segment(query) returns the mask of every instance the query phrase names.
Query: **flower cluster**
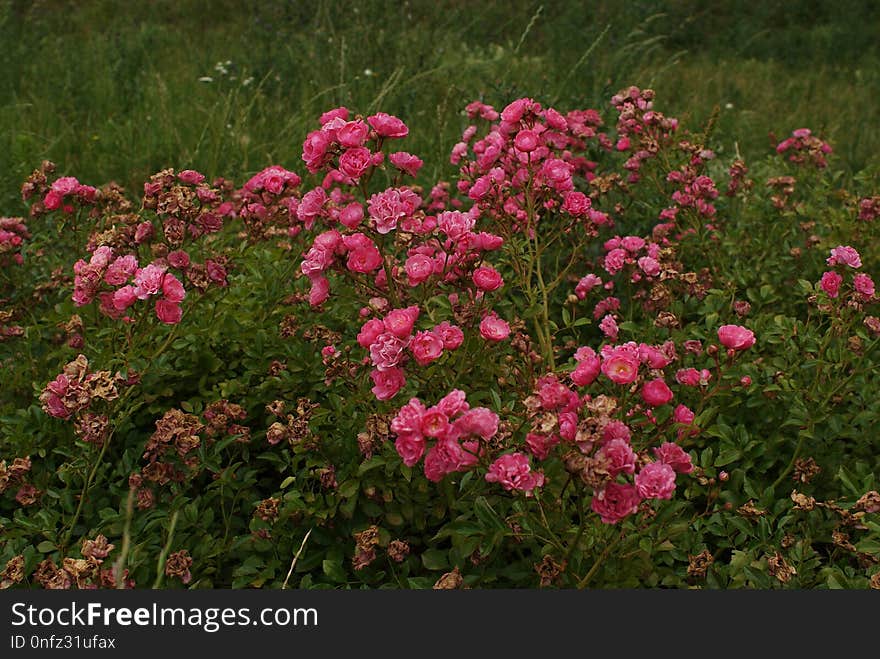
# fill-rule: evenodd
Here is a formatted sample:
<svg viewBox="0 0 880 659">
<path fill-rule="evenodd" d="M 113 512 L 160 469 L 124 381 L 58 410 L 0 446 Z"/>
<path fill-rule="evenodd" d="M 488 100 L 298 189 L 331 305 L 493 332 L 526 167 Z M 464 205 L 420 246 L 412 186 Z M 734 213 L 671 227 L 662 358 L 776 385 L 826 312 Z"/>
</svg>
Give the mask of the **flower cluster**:
<svg viewBox="0 0 880 659">
<path fill-rule="evenodd" d="M 38 500 L 40 493 L 35 486 L 25 480 L 26 475 L 30 472 L 32 464 L 29 456 L 15 458 L 8 466 L 6 460 L 0 460 L 0 494 L 17 487 L 15 496 L 15 500 L 22 506 L 31 505 Z"/>
<path fill-rule="evenodd" d="M 627 180 L 630 184 L 640 181 L 640 170 L 645 162 L 655 157 L 661 147 L 669 142 L 678 125 L 678 120 L 666 117 L 661 113 L 653 109 L 654 92 L 650 89 L 640 89 L 634 85 L 619 92 L 612 97 L 611 103 L 618 113 L 617 127 L 618 139 L 615 145 L 616 151 L 632 153 L 622 167 L 629 172 Z"/>
<path fill-rule="evenodd" d="M 826 271 L 822 276 L 819 283 L 821 288 L 832 300 L 840 296 L 845 274 L 852 270 L 859 270 L 862 266 L 861 256 L 855 248 L 841 245 L 832 249 L 826 263 L 836 269 Z M 858 304 L 872 302 L 875 298 L 875 284 L 870 275 L 863 273 L 857 273 L 852 278 L 852 296 L 846 296 Z"/>
<path fill-rule="evenodd" d="M 119 396 L 119 387 L 134 385 L 138 379 L 136 375 L 122 376 L 118 373 L 114 376 L 107 370 L 89 371 L 89 364 L 85 355 L 79 355 L 75 360 L 64 366 L 62 373 L 46 385 L 39 398 L 43 410 L 51 416 L 62 419 L 73 419 L 77 435 L 85 442 L 102 445 L 110 435 L 110 423 L 107 415 L 96 412 L 92 407 L 99 401 L 106 403 L 116 400 Z"/>
<path fill-rule="evenodd" d="M 832 153 L 832 148 L 829 144 L 813 134 L 809 128 L 801 128 L 793 131 L 791 136 L 781 141 L 776 147 L 777 154 L 788 154 L 788 161 L 799 164 L 811 164 L 818 169 L 826 168 L 827 164 L 826 156 Z"/>
<path fill-rule="evenodd" d="M 23 241 L 29 239 L 31 236 L 22 218 L 14 217 L 0 217 L 0 267 L 4 267 L 11 263 L 18 265 L 22 265 L 23 259 L 20 251 Z"/>
<path fill-rule="evenodd" d="M 101 246 L 96 249 L 88 262 L 81 259 L 74 264 L 74 285 L 73 300 L 77 306 L 88 305 L 98 296 L 102 313 L 112 318 L 121 318 L 137 300 L 155 299 L 154 310 L 159 320 L 167 324 L 177 324 L 182 318 L 182 309 L 180 305 L 186 295 L 183 285 L 175 275 L 169 272 L 167 264 L 158 260 L 140 268 L 136 256 L 129 254 L 115 256 L 111 247 Z M 108 287 L 113 290 L 100 290 Z"/>
<path fill-rule="evenodd" d="M 116 571 L 113 567 L 102 567 L 116 545 L 110 543 L 104 535 L 98 534 L 94 540 L 83 539 L 81 550 L 82 558 L 64 557 L 60 567 L 48 558 L 38 564 L 32 578 L 45 589 L 64 590 L 75 588 L 80 590 L 113 589 L 121 587 L 132 590 L 136 583 L 128 577 L 128 568 L 122 574 L 122 583 L 118 585 Z"/>
<path fill-rule="evenodd" d="M 297 209 L 300 201 L 299 190 L 301 179 L 297 174 L 277 165 L 266 168 L 251 177 L 243 186 L 232 195 L 232 214 L 237 216 L 244 222 L 248 236 L 253 241 L 279 236 L 295 236 L 302 228 L 297 222 Z M 222 213 L 227 213 L 229 206 L 221 205 L 218 210 Z"/>
<path fill-rule="evenodd" d="M 378 400 L 387 400 L 394 397 L 406 383 L 403 367 L 409 355 L 420 366 L 426 366 L 441 357 L 445 351 L 453 351 L 460 347 L 464 339 L 462 329 L 445 321 L 428 330 L 415 330 L 415 325 L 420 313 L 419 307 L 414 305 L 404 308 L 390 310 L 382 319 L 374 318 L 366 321 L 357 336 L 358 344 L 368 350 L 373 369 L 370 375 L 374 384 L 372 391 Z"/>
<path fill-rule="evenodd" d="M 875 220 L 880 214 L 880 195 L 860 199 L 858 205 L 858 220 L 869 222 Z"/>
<path fill-rule="evenodd" d="M 581 224 L 590 234 L 595 226 L 607 222 L 607 215 L 593 209 L 590 197 L 576 189 L 575 181 L 591 181 L 596 164 L 582 155 L 587 149 L 587 140 L 599 139 L 595 129 L 602 123 L 596 112 L 574 111 L 564 115 L 529 98 L 521 98 L 511 103 L 499 114 L 490 105 L 471 103 L 467 109 L 470 119 L 480 118 L 493 122 L 484 136 L 477 140 L 477 125 L 469 126 L 453 149 L 451 161 L 460 166 L 460 178 L 457 184 L 458 191 L 474 202 L 472 213 L 493 219 L 512 229 L 532 231 L 528 224 L 539 220 L 541 214 L 560 210 L 570 224 Z"/>
<path fill-rule="evenodd" d="M 410 467 L 415 465 L 424 457 L 424 474 L 430 481 L 438 482 L 447 474 L 469 470 L 478 463 L 482 450 L 481 444 L 493 438 L 498 431 L 499 419 L 495 413 L 484 407 L 471 408 L 466 401 L 466 394 L 460 390 L 453 390 L 434 405 L 428 408 L 417 398 L 413 398 L 399 410 L 391 423 L 391 429 L 396 436 L 395 447 L 405 464 Z"/>
</svg>

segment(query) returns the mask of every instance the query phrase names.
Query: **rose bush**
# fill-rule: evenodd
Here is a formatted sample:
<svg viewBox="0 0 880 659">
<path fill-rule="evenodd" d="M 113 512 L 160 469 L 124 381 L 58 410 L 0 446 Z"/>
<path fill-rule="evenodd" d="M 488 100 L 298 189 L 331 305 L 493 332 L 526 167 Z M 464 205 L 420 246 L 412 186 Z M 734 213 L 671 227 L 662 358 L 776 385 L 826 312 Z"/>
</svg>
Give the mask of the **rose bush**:
<svg viewBox="0 0 880 659">
<path fill-rule="evenodd" d="M 594 109 L 559 111 L 523 97 L 498 110 L 482 101 L 468 104 L 461 138 L 452 149 L 450 181 L 417 182 L 425 161 L 399 148 L 410 132 L 403 119 L 380 112 L 365 117 L 341 106 L 323 113 L 301 147 L 303 174 L 272 164 L 238 187 L 228 180 L 169 168 L 152 176 L 136 201 L 114 184 L 92 188 L 44 163 L 22 187 L 30 217 L 0 223 L 4 391 L 0 505 L 2 585 L 41 587 L 495 587 L 762 587 L 880 587 L 880 535 L 876 453 L 864 437 L 878 416 L 874 350 L 880 334 L 872 272 L 877 263 L 869 176 L 852 181 L 857 192 L 845 192 L 829 170 L 830 146 L 806 129 L 795 130 L 768 159 L 749 167 L 739 158 L 725 165 L 711 147 L 711 126 L 693 133 L 655 108 L 653 91 L 631 87 L 613 96 L 610 117 Z"/>
</svg>

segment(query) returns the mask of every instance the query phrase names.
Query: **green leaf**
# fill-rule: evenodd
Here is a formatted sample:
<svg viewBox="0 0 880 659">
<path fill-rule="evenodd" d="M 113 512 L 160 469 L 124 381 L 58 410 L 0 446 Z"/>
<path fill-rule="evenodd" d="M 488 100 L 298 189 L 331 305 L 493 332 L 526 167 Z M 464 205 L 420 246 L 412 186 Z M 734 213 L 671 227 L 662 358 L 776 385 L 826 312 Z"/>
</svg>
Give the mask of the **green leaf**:
<svg viewBox="0 0 880 659">
<path fill-rule="evenodd" d="M 337 583 L 342 583 L 347 581 L 347 576 L 343 568 L 341 559 L 325 559 L 322 563 L 322 570 L 325 575 L 333 581 Z"/>
<path fill-rule="evenodd" d="M 47 554 L 55 551 L 56 547 L 55 543 L 46 540 L 41 542 L 37 545 L 37 551 L 43 554 Z"/>
<path fill-rule="evenodd" d="M 448 554 L 446 550 L 430 549 L 422 553 L 421 557 L 424 568 L 431 570 L 442 570 L 448 568 Z"/>
</svg>

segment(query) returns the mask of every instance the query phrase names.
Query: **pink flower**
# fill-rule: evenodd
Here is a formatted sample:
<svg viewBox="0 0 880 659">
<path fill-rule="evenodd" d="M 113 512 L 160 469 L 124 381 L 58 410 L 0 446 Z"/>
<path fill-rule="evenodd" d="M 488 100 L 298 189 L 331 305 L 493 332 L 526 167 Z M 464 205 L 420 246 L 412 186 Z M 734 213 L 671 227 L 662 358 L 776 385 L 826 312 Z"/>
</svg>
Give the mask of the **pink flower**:
<svg viewBox="0 0 880 659">
<path fill-rule="evenodd" d="M 184 299 L 186 294 L 182 283 L 172 274 L 166 272 L 162 284 L 162 290 L 164 298 L 168 301 L 174 303 L 179 303 Z"/>
<path fill-rule="evenodd" d="M 690 456 L 678 445 L 671 442 L 666 442 L 659 447 L 654 448 L 653 451 L 659 462 L 667 464 L 677 473 L 689 473 L 693 471 L 693 465 Z"/>
<path fill-rule="evenodd" d="M 418 306 L 413 305 L 408 307 L 390 311 L 385 317 L 383 321 L 386 331 L 399 338 L 404 338 L 409 336 L 412 332 L 415 323 L 419 315 L 420 311 Z"/>
<path fill-rule="evenodd" d="M 514 139 L 514 145 L 517 150 L 524 152 L 531 152 L 536 150 L 540 143 L 540 137 L 536 132 L 528 129 L 523 129 L 518 132 Z"/>
<path fill-rule="evenodd" d="M 372 195 L 368 203 L 368 212 L 376 230 L 381 234 L 386 234 L 395 229 L 399 220 L 413 213 L 421 204 L 421 198 L 405 188 L 390 188 L 382 192 Z"/>
<path fill-rule="evenodd" d="M 860 268 L 862 264 L 858 251 L 849 246 L 839 246 L 831 249 L 831 255 L 826 260 L 827 264 L 833 266 L 839 264 L 846 265 L 855 269 Z"/>
<path fill-rule="evenodd" d="M 434 407 L 441 411 L 450 418 L 469 410 L 469 406 L 466 400 L 466 394 L 463 390 L 454 389 L 442 398 Z"/>
<path fill-rule="evenodd" d="M 615 317 L 610 314 L 606 314 L 599 323 L 600 330 L 612 341 L 617 341 L 619 330 Z"/>
<path fill-rule="evenodd" d="M 399 368 L 392 368 L 382 371 L 375 369 L 371 371 L 370 376 L 374 384 L 371 390 L 377 399 L 384 401 L 393 398 L 402 388 L 406 382 L 403 370 Z"/>
<path fill-rule="evenodd" d="M 182 270 L 187 268 L 190 264 L 190 258 L 187 252 L 182 250 L 176 250 L 169 253 L 167 257 L 169 264 L 173 267 Z"/>
<path fill-rule="evenodd" d="M 328 150 L 333 140 L 333 136 L 326 131 L 319 130 L 309 133 L 303 145 L 302 159 L 305 163 L 308 170 L 312 173 L 316 173 L 329 161 L 330 157 Z"/>
<path fill-rule="evenodd" d="M 587 214 L 591 207 L 591 198 L 579 191 L 570 191 L 565 195 L 562 209 L 571 215 L 577 217 L 582 216 Z"/>
<path fill-rule="evenodd" d="M 136 296 L 140 299 L 145 299 L 151 295 L 155 295 L 160 291 L 166 268 L 165 266 L 152 263 L 147 266 L 136 271 L 134 278 Z"/>
<path fill-rule="evenodd" d="M 395 441 L 395 448 L 405 465 L 409 467 L 413 466 L 420 460 L 426 449 L 426 441 L 421 435 L 413 434 L 404 434 L 397 437 Z"/>
<path fill-rule="evenodd" d="M 113 305 L 117 310 L 122 311 L 130 307 L 138 299 L 134 287 L 130 285 L 127 285 L 115 291 L 112 298 Z"/>
<path fill-rule="evenodd" d="M 621 473 L 631 474 L 635 472 L 637 458 L 628 441 L 621 439 L 614 439 L 603 444 L 602 448 L 598 451 L 597 455 L 605 464 L 605 466 L 612 478 Z"/>
<path fill-rule="evenodd" d="M 821 287 L 830 298 L 838 298 L 840 287 L 843 281 L 843 277 L 839 274 L 833 271 L 826 271 L 822 276 L 820 283 Z"/>
<path fill-rule="evenodd" d="M 409 347 L 417 363 L 423 367 L 440 357 L 443 351 L 443 342 L 441 338 L 432 331 L 418 331 L 411 341 Z"/>
<path fill-rule="evenodd" d="M 481 336 L 487 341 L 498 342 L 505 340 L 509 335 L 511 330 L 509 324 L 504 320 L 500 318 L 493 312 L 485 316 L 481 322 L 479 327 Z"/>
<path fill-rule="evenodd" d="M 404 268 L 407 275 L 410 286 L 417 286 L 430 278 L 434 271 L 434 260 L 422 254 L 415 254 L 407 258 Z"/>
<path fill-rule="evenodd" d="M 552 448 L 558 444 L 560 439 L 558 435 L 547 435 L 535 433 L 527 433 L 525 441 L 531 453 L 539 460 L 545 460 L 549 455 Z"/>
<path fill-rule="evenodd" d="M 479 289 L 487 292 L 496 290 L 502 286 L 504 282 L 500 274 L 493 268 L 489 266 L 481 266 L 475 270 L 472 276 L 473 282 Z"/>
<path fill-rule="evenodd" d="M 360 346 L 367 348 L 371 345 L 384 330 L 384 324 L 382 320 L 376 319 L 370 319 L 364 323 L 360 331 L 357 336 L 357 341 Z"/>
<path fill-rule="evenodd" d="M 127 282 L 134 274 L 137 270 L 138 266 L 137 258 L 133 255 L 125 255 L 118 258 L 109 265 L 104 276 L 104 281 L 111 286 L 118 286 Z"/>
<path fill-rule="evenodd" d="M 477 435 L 486 440 L 490 439 L 497 433 L 499 421 L 498 415 L 486 408 L 478 407 L 466 411 L 454 421 L 455 428 L 460 432 L 462 436 L 473 435 Z"/>
<path fill-rule="evenodd" d="M 450 425 L 448 416 L 436 406 L 428 409 L 422 417 L 421 430 L 422 434 L 427 436 L 436 438 L 445 437 L 449 431 Z"/>
<path fill-rule="evenodd" d="M 631 430 L 624 422 L 615 419 L 608 422 L 603 429 L 602 438 L 603 445 L 612 441 L 619 440 L 629 444 L 631 439 Z"/>
<path fill-rule="evenodd" d="M 325 112 L 319 117 L 319 123 L 323 126 L 336 119 L 340 119 L 344 121 L 347 121 L 349 117 L 349 111 L 344 105 Z"/>
<path fill-rule="evenodd" d="M 673 361 L 673 357 L 666 353 L 656 347 L 641 343 L 638 348 L 639 359 L 653 369 L 662 369 L 669 365 Z"/>
<path fill-rule="evenodd" d="M 660 265 L 655 259 L 648 256 L 645 256 L 638 259 L 637 263 L 640 269 L 649 277 L 654 277 L 660 274 Z"/>
<path fill-rule="evenodd" d="M 684 405 L 680 404 L 674 409 L 673 418 L 676 423 L 687 425 L 691 425 L 695 418 L 694 412 Z"/>
<path fill-rule="evenodd" d="M 505 490 L 517 490 L 525 492 L 530 492 L 536 487 L 544 485 L 544 475 L 540 472 L 532 472 L 526 454 L 518 453 L 500 455 L 491 465 L 485 477 L 485 481 L 501 483 Z"/>
<path fill-rule="evenodd" d="M 613 275 L 620 271 L 626 263 L 627 253 L 624 249 L 618 248 L 612 250 L 604 257 L 603 266 L 608 273 Z"/>
<path fill-rule="evenodd" d="M 574 384 L 581 387 L 589 386 L 598 377 L 601 367 L 601 360 L 595 355 L 585 358 L 579 361 L 575 369 L 569 376 Z"/>
<path fill-rule="evenodd" d="M 382 265 L 382 257 L 377 247 L 372 242 L 362 247 L 350 250 L 347 257 L 346 266 L 350 271 L 358 273 L 369 273 L 379 269 Z"/>
<path fill-rule="evenodd" d="M 627 236 L 621 239 L 621 247 L 631 253 L 639 252 L 646 244 L 643 238 L 636 236 Z"/>
<path fill-rule="evenodd" d="M 423 160 L 412 154 L 405 152 L 394 152 L 389 155 L 389 161 L 397 168 L 409 175 L 415 177 L 424 164 Z"/>
<path fill-rule="evenodd" d="M 180 181 L 188 184 L 197 185 L 205 180 L 205 176 L 202 174 L 194 170 L 182 170 L 177 176 Z"/>
<path fill-rule="evenodd" d="M 408 435 L 419 434 L 421 431 L 422 419 L 426 411 L 425 407 L 418 398 L 411 398 L 406 404 L 402 406 L 394 418 L 391 423 L 391 430 L 399 435 Z"/>
<path fill-rule="evenodd" d="M 641 394 L 646 404 L 655 407 L 669 403 L 673 397 L 673 393 L 662 378 L 660 378 L 644 383 Z"/>
<path fill-rule="evenodd" d="M 153 236 L 155 232 L 154 225 L 148 221 L 138 223 L 135 233 L 135 243 L 139 245 L 149 241 Z"/>
<path fill-rule="evenodd" d="M 350 203 L 340 210 L 338 218 L 339 222 L 350 229 L 356 228 L 361 222 L 364 216 L 364 211 L 362 205 L 356 202 Z"/>
<path fill-rule="evenodd" d="M 328 199 L 325 191 L 320 186 L 311 190 L 304 195 L 297 209 L 297 218 L 304 223 L 306 229 L 311 229 L 317 217 L 323 213 L 325 205 Z"/>
<path fill-rule="evenodd" d="M 725 347 L 735 350 L 745 350 L 755 344 L 755 337 L 753 332 L 744 327 L 736 325 L 725 325 L 719 328 L 718 333 L 719 340 Z"/>
<path fill-rule="evenodd" d="M 444 349 L 449 350 L 456 350 L 463 342 L 464 338 L 462 330 L 457 326 L 451 324 L 447 321 L 444 321 L 435 326 L 433 330 L 442 340 Z"/>
<path fill-rule="evenodd" d="M 404 356 L 404 351 L 409 342 L 390 333 L 386 332 L 379 335 L 369 349 L 372 363 L 377 369 L 381 371 L 388 370 L 397 366 L 402 360 Z"/>
<path fill-rule="evenodd" d="M 309 293 L 309 304 L 312 306 L 318 306 L 328 299 L 329 295 L 329 280 L 323 276 L 310 277 L 311 285 Z"/>
<path fill-rule="evenodd" d="M 635 380 L 638 374 L 639 361 L 636 351 L 624 349 L 622 345 L 608 352 L 608 355 L 603 354 L 603 359 L 601 369 L 603 374 L 617 384 L 630 384 Z"/>
<path fill-rule="evenodd" d="M 437 216 L 438 228 L 449 238 L 454 241 L 458 240 L 473 229 L 475 222 L 474 218 L 467 214 L 456 211 L 446 211 Z"/>
<path fill-rule="evenodd" d="M 687 368 L 685 369 L 681 369 L 676 372 L 675 378 L 678 383 L 682 385 L 695 387 L 703 384 L 701 381 L 701 372 L 694 368 Z"/>
<path fill-rule="evenodd" d="M 361 147 L 367 140 L 369 133 L 369 127 L 362 121 L 358 120 L 348 122 L 336 130 L 336 139 L 343 148 Z"/>
<path fill-rule="evenodd" d="M 875 292 L 875 286 L 873 281 L 869 275 L 860 273 L 860 274 L 855 275 L 853 283 L 855 290 L 861 295 L 866 298 L 872 298 Z"/>
<path fill-rule="evenodd" d="M 637 511 L 641 498 L 635 486 L 630 484 L 621 484 L 614 482 L 609 482 L 600 490 L 594 494 L 590 508 L 599 515 L 602 522 L 608 524 L 615 524 L 629 515 Z"/>
<path fill-rule="evenodd" d="M 369 123 L 376 131 L 379 136 L 385 138 L 402 138 L 408 136 L 408 128 L 401 119 L 383 112 L 381 112 L 366 118 Z"/>
<path fill-rule="evenodd" d="M 651 498 L 656 499 L 670 499 L 675 488 L 675 471 L 670 465 L 663 462 L 653 462 L 644 466 L 635 477 L 635 483 L 639 496 L 645 499 Z"/>
<path fill-rule="evenodd" d="M 575 290 L 575 294 L 579 299 L 583 300 L 590 291 L 598 286 L 602 286 L 602 280 L 594 274 L 589 274 L 579 280 Z"/>
<path fill-rule="evenodd" d="M 167 324 L 177 324 L 182 319 L 182 309 L 178 303 L 163 299 L 157 299 L 155 305 L 155 311 L 160 321 Z"/>
<path fill-rule="evenodd" d="M 339 158 L 339 170 L 347 176 L 353 179 L 358 179 L 369 169 L 372 164 L 372 155 L 369 149 L 362 147 L 354 147 L 346 150 Z"/>
</svg>

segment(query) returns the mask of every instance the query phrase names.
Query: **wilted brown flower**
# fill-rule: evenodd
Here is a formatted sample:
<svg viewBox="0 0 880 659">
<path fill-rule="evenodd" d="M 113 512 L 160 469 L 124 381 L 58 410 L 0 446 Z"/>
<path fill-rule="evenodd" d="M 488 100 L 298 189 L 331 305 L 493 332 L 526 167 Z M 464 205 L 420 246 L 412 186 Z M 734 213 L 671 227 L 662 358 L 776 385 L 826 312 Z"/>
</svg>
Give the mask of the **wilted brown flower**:
<svg viewBox="0 0 880 659">
<path fill-rule="evenodd" d="M 165 570 L 166 575 L 172 577 L 180 578 L 183 584 L 188 584 L 191 580 L 191 574 L 190 569 L 194 561 L 189 554 L 188 550 L 184 549 L 173 553 L 168 556 L 166 561 Z"/>
</svg>

